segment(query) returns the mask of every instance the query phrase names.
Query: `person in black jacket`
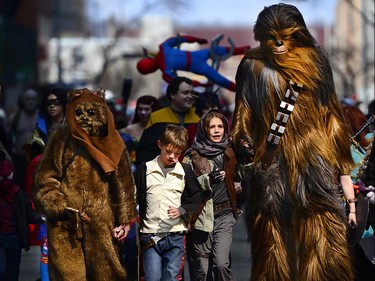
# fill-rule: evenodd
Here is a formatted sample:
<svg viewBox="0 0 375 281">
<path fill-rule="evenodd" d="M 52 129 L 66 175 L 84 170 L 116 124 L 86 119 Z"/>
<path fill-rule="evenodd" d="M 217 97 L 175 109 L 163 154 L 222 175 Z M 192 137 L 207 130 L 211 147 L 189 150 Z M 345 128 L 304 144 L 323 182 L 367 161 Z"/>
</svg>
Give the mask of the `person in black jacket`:
<svg viewBox="0 0 375 281">
<path fill-rule="evenodd" d="M 36 213 L 32 206 L 30 199 L 27 193 L 17 185 L 14 184 L 14 165 L 8 160 L 0 160 L 0 240 L 0 280 L 10 280 L 8 281 L 18 280 L 21 257 L 21 253 L 22 247 L 26 251 L 30 250 L 29 241 L 30 235 L 29 228 L 29 224 L 38 224 L 42 222 L 42 218 L 38 215 Z M 3 156 L 1 159 L 5 159 Z"/>
</svg>

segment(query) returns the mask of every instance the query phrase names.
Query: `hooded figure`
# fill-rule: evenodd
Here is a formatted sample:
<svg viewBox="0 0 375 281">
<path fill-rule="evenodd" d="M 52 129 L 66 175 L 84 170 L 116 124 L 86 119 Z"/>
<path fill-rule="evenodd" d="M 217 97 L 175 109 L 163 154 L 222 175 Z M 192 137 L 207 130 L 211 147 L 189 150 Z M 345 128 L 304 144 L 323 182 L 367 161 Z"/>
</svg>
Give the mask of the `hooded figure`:
<svg viewBox="0 0 375 281">
<path fill-rule="evenodd" d="M 201 189 L 205 196 L 205 199 L 190 221 L 190 231 L 187 236 L 187 249 L 190 267 L 190 276 L 194 276 L 194 280 L 235 280 L 230 266 L 230 250 L 232 242 L 232 238 L 233 228 L 237 220 L 239 212 L 237 205 L 237 196 L 235 188 L 235 180 L 238 179 L 235 169 L 235 159 L 228 154 L 228 142 L 229 126 L 224 114 L 217 109 L 212 109 L 202 115 L 199 122 L 196 136 L 191 148 L 186 151 L 186 155 L 184 162 L 189 163 L 200 184 Z"/>
<path fill-rule="evenodd" d="M 129 229 L 129 223 L 135 216 L 134 186 L 129 158 L 125 145 L 115 128 L 113 116 L 104 99 L 104 91 L 91 91 L 85 88 L 69 91 L 66 111 L 67 127 L 58 129 L 51 137 L 46 147 L 39 166 L 35 175 L 34 185 L 35 202 L 46 216 L 47 222 L 47 233 L 49 245 L 49 275 L 52 280 L 125 280 L 126 274 L 120 263 L 115 241 L 124 239 Z"/>
</svg>

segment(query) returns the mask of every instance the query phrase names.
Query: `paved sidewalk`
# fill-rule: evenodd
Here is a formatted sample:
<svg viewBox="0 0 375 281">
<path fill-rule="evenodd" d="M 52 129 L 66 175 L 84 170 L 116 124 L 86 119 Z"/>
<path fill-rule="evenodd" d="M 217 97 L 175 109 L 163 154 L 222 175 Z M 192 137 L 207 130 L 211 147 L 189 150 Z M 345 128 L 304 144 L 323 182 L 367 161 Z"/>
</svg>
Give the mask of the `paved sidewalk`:
<svg viewBox="0 0 375 281">
<path fill-rule="evenodd" d="M 250 270 L 249 244 L 247 242 L 246 232 L 245 227 L 243 214 L 239 219 L 234 229 L 233 243 L 232 246 L 232 270 L 234 274 L 237 281 L 245 281 L 249 280 Z M 36 281 L 40 277 L 39 270 L 40 248 L 39 246 L 33 246 L 27 254 L 23 250 L 21 264 L 19 281 Z M 185 281 L 189 281 L 188 268 L 186 268 L 185 273 Z"/>
<path fill-rule="evenodd" d="M 35 281 L 40 277 L 39 270 L 40 252 L 40 246 L 33 246 L 27 254 L 24 250 L 22 253 L 22 256 L 20 270 L 19 281 Z"/>
</svg>

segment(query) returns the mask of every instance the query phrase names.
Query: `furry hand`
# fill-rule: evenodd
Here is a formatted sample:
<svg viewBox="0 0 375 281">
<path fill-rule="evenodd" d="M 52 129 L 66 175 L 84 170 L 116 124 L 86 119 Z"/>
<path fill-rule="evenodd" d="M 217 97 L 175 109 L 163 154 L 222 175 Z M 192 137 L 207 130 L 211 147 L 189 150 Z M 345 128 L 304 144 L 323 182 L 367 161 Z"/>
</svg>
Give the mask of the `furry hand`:
<svg viewBox="0 0 375 281">
<path fill-rule="evenodd" d="M 67 204 L 66 203 L 65 197 L 62 193 L 58 192 L 59 193 L 50 192 L 50 194 L 46 195 L 44 195 L 41 201 L 41 203 L 43 207 L 43 212 L 47 218 L 54 220 L 64 220 L 68 218 L 65 209 Z"/>
<path fill-rule="evenodd" d="M 235 145 L 236 155 L 237 155 L 237 159 L 240 163 L 245 164 L 253 162 L 254 154 L 255 154 L 254 149 L 254 143 L 252 139 L 248 136 L 242 136 L 240 139 L 240 143 Z"/>
</svg>

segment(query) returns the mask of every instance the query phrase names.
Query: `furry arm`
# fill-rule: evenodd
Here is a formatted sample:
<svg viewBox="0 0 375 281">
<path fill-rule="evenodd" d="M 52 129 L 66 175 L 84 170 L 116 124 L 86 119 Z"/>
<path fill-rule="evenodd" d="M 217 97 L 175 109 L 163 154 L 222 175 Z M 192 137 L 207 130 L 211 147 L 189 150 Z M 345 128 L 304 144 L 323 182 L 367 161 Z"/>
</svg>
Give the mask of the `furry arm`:
<svg viewBox="0 0 375 281">
<path fill-rule="evenodd" d="M 116 219 L 116 225 L 126 225 L 130 223 L 130 221 L 134 220 L 136 216 L 135 209 L 135 186 L 131 170 L 130 158 L 126 149 L 123 150 L 121 159 L 119 163 L 117 171 L 110 176 L 110 186 L 112 209 Z"/>
<path fill-rule="evenodd" d="M 236 95 L 235 101 L 236 107 L 233 116 L 233 124 L 230 139 L 237 156 L 237 158 L 240 164 L 247 164 L 253 161 L 254 151 L 252 136 L 251 133 L 252 124 L 251 123 L 252 115 L 250 107 L 244 94 L 249 91 L 248 86 L 250 84 L 245 82 L 249 79 L 249 65 L 246 60 L 243 59 L 238 67 L 238 71 L 236 77 L 237 90 Z"/>
<path fill-rule="evenodd" d="M 36 203 L 41 205 L 43 209 L 42 211 L 46 216 L 48 218 L 62 218 L 65 214 L 65 208 L 68 207 L 64 194 L 60 191 L 62 172 L 63 168 L 62 165 L 63 161 L 62 161 L 64 150 L 64 141 L 66 138 L 66 130 L 61 130 L 52 135 L 48 144 L 45 149 L 44 153 L 36 170 L 34 178 L 34 187 L 33 194 L 35 194 L 35 199 Z"/>
</svg>

